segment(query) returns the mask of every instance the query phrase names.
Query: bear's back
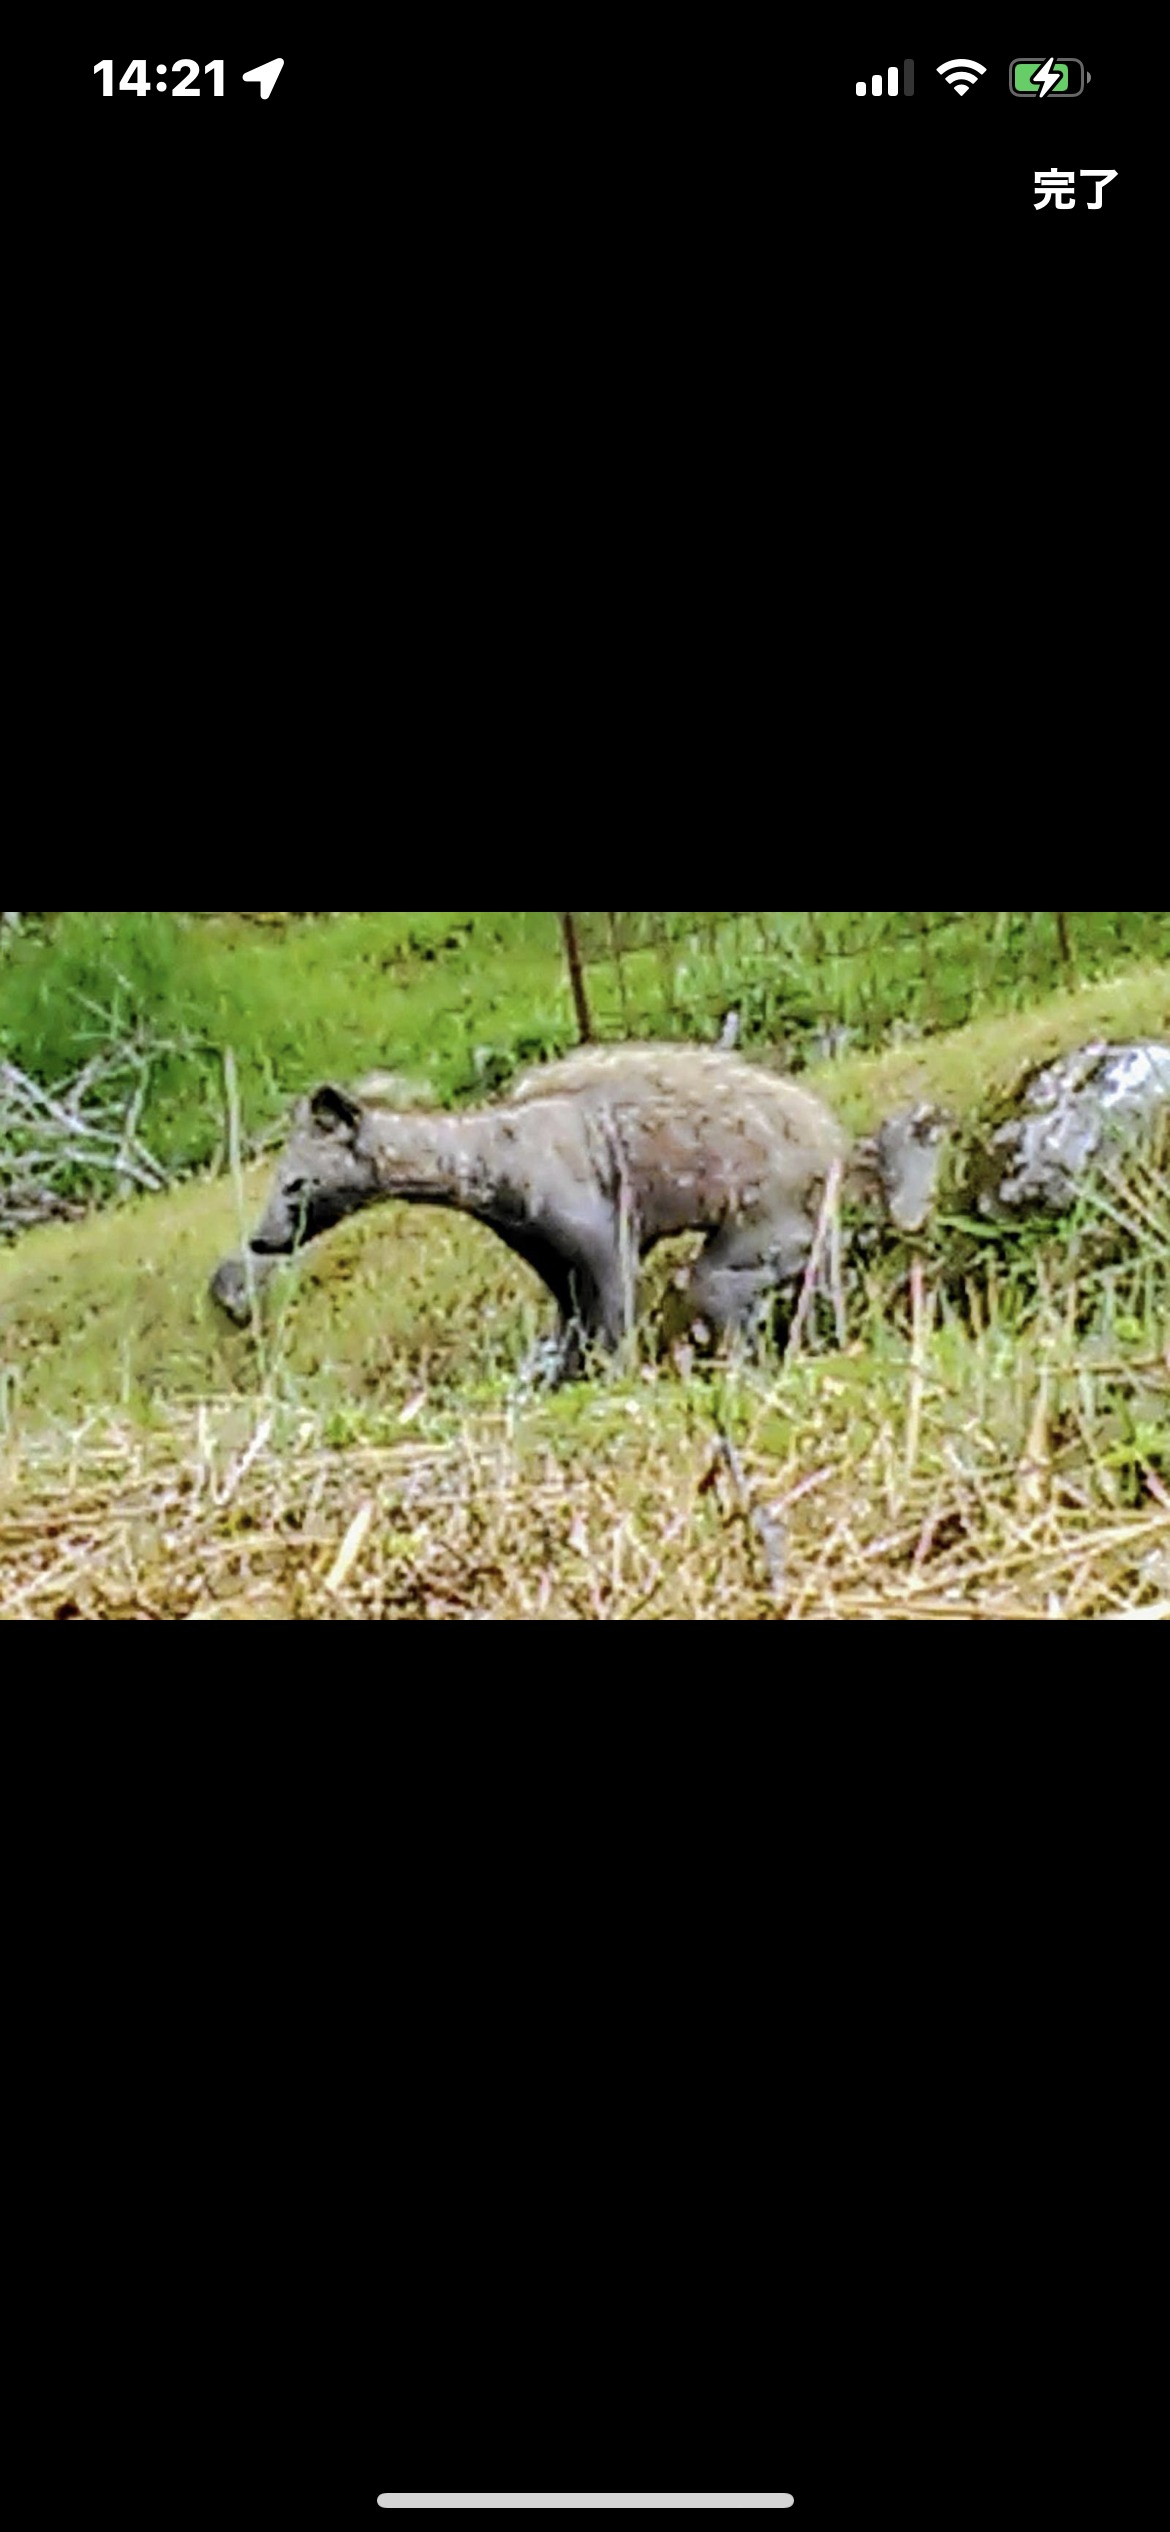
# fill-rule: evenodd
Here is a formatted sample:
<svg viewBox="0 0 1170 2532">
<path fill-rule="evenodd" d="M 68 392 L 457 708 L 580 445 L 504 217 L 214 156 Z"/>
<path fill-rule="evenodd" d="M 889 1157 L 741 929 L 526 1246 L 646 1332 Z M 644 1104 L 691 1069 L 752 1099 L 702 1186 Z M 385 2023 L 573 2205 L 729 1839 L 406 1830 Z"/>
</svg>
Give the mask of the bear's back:
<svg viewBox="0 0 1170 2532">
<path fill-rule="evenodd" d="M 719 1048 L 668 1042 L 588 1047 L 522 1074 L 504 1095 L 508 1106 L 526 1106 L 545 1097 L 569 1097 L 604 1106 L 620 1115 L 634 1111 L 708 1123 L 717 1134 L 747 1119 L 769 1138 L 798 1143 L 828 1160 L 845 1155 L 846 1140 L 838 1121 L 822 1100 L 797 1083 L 751 1064 L 742 1056 Z"/>
</svg>

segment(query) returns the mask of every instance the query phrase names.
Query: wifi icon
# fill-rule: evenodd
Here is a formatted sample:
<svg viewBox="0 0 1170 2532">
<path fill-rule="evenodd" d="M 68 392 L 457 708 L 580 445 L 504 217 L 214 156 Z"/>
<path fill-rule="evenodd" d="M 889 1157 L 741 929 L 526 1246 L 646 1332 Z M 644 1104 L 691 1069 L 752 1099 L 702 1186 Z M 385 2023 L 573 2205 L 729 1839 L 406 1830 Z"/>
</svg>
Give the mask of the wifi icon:
<svg viewBox="0 0 1170 2532">
<path fill-rule="evenodd" d="M 977 79 L 985 74 L 986 66 L 972 60 L 956 58 L 937 66 L 938 71 L 955 93 L 966 94 L 976 83 Z"/>
</svg>

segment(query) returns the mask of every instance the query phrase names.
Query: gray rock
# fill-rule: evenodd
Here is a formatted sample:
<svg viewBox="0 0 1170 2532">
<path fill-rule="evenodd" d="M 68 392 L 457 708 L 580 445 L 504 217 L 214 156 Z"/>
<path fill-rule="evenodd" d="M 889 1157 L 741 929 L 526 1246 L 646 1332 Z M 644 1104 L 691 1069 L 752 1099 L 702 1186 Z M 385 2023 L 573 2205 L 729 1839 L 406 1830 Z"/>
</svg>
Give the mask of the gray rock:
<svg viewBox="0 0 1170 2532">
<path fill-rule="evenodd" d="M 991 1134 L 979 1175 L 985 1180 L 977 1197 L 978 1210 L 988 1219 L 1003 1219 L 1027 1211 L 1061 1215 L 1071 1209 L 1096 1165 L 1121 1155 L 1126 1147 L 1146 1141 L 1170 1115 L 1170 1046 L 1153 1041 L 1120 1045 L 1094 1042 L 1037 1071 L 1025 1084 L 1015 1113 Z"/>
</svg>

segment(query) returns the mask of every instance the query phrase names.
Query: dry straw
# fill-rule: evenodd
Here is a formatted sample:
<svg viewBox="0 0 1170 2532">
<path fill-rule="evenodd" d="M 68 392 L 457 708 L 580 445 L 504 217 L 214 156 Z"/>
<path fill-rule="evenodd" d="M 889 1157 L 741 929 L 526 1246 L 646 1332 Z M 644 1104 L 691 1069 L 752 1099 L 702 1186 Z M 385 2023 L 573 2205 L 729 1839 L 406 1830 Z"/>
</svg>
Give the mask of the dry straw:
<svg viewBox="0 0 1170 2532">
<path fill-rule="evenodd" d="M 840 1449 L 823 1414 L 810 1413 L 799 1440 L 779 1459 L 750 1432 L 734 1441 L 697 1416 L 689 1433 L 665 1432 L 652 1397 L 611 1399 L 586 1447 L 566 1453 L 563 1436 L 502 1412 L 441 1439 L 330 1449 L 311 1431 L 277 1436 L 270 1407 L 241 1429 L 241 1408 L 206 1404 L 153 1435 L 112 1423 L 86 1433 L 83 1451 L 67 1436 L 10 1437 L 0 1469 L 0 1617 L 528 1619 L 1170 1617 L 1170 1496 L 1152 1471 L 1146 1499 L 1132 1509 L 1102 1503 L 1087 1472 L 1047 1465 L 1042 1489 L 1022 1488 L 1018 1452 L 983 1470 L 978 1455 L 938 1431 L 928 1382 L 912 1451 L 892 1432 L 862 1455 Z"/>
</svg>

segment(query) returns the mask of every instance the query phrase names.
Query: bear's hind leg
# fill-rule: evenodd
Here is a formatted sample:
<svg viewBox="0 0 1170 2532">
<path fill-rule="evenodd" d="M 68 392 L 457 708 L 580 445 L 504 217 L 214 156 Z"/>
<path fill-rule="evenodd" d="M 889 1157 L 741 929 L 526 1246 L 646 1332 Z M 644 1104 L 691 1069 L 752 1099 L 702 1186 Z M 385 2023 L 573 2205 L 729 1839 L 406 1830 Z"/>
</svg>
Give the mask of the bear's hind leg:
<svg viewBox="0 0 1170 2532">
<path fill-rule="evenodd" d="M 811 1245 L 811 1228 L 803 1214 L 783 1224 L 727 1224 L 712 1234 L 688 1277 L 685 1306 L 692 1323 L 702 1321 L 714 1338 L 726 1337 L 746 1342 L 753 1351 L 758 1350 L 768 1303 L 778 1294 L 794 1290 L 804 1270 Z"/>
</svg>

